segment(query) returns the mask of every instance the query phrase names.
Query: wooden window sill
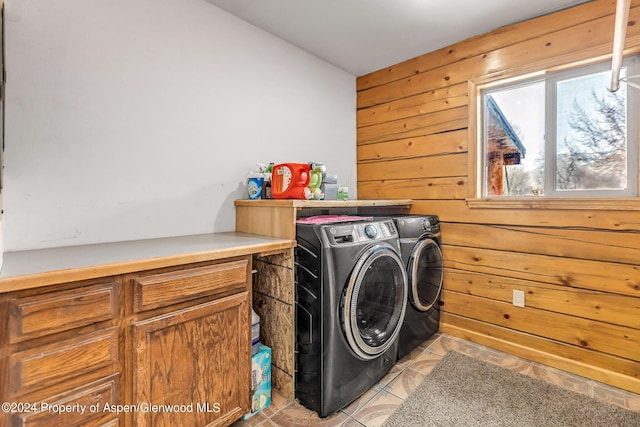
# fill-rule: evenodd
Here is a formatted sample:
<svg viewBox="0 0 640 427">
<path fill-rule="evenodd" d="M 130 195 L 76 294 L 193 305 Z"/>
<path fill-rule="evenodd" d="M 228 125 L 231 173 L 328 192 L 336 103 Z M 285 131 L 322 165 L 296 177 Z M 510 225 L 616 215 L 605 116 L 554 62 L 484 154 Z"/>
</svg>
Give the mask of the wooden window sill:
<svg viewBox="0 0 640 427">
<path fill-rule="evenodd" d="M 614 210 L 633 211 L 640 211 L 640 198 L 603 199 L 557 198 L 525 198 L 506 197 L 502 198 L 491 198 L 465 199 L 468 207 L 474 209 L 530 209 L 575 210 L 597 210 L 610 211 Z"/>
</svg>

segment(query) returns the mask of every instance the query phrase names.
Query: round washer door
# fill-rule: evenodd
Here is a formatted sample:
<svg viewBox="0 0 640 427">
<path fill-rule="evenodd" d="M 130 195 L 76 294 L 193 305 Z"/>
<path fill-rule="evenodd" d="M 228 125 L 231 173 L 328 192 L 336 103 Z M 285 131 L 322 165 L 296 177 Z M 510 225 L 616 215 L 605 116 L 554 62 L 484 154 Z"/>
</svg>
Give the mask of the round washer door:
<svg viewBox="0 0 640 427">
<path fill-rule="evenodd" d="M 434 239 L 427 237 L 420 238 L 414 247 L 408 263 L 409 279 L 409 293 L 410 301 L 417 310 L 422 311 L 426 311 L 432 308 L 436 303 L 440 293 L 443 281 L 443 262 L 442 253 L 439 246 Z"/>
<path fill-rule="evenodd" d="M 373 359 L 384 352 L 394 343 L 402 325 L 407 302 L 408 291 L 406 271 L 400 258 L 391 246 L 384 244 L 376 244 L 366 249 L 356 263 L 342 296 L 341 315 L 343 329 L 347 340 L 354 353 L 361 358 L 367 360 Z"/>
</svg>

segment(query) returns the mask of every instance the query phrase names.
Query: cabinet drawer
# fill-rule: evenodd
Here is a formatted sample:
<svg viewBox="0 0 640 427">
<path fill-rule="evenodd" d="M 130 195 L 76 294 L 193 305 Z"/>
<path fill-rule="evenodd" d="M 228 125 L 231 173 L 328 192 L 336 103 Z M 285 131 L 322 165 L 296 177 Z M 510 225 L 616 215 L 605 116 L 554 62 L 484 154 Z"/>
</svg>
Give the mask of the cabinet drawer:
<svg viewBox="0 0 640 427">
<path fill-rule="evenodd" d="M 111 281 L 103 284 L 99 284 L 68 290 L 52 292 L 33 296 L 13 298 L 9 302 L 10 311 L 9 322 L 10 343 L 21 342 L 25 340 L 80 327 L 106 320 L 113 319 L 117 312 L 117 304 L 116 281 Z"/>
<path fill-rule="evenodd" d="M 138 312 L 155 308 L 167 306 L 201 297 L 232 291 L 242 291 L 247 289 L 249 274 L 249 263 L 248 259 L 241 260 L 194 268 L 134 278 L 134 311 Z"/>
<path fill-rule="evenodd" d="M 45 345 L 10 355 L 9 362 L 10 396 L 16 396 L 39 389 L 43 389 L 81 375 L 86 376 L 86 381 L 93 381 L 101 373 L 95 371 L 100 368 L 112 365 L 118 361 L 118 332 L 116 327 L 81 336 L 56 343 Z"/>
<path fill-rule="evenodd" d="M 22 413 L 13 415 L 13 425 L 24 427 L 53 426 L 85 426 L 92 425 L 97 426 L 112 423 L 117 426 L 117 422 L 112 415 L 108 421 L 104 419 L 111 414 L 107 411 L 103 411 L 106 405 L 117 405 L 119 400 L 119 378 L 116 374 L 110 377 L 87 386 L 70 392 L 46 402 L 49 406 L 45 408 L 40 404 L 39 412 Z M 56 407 L 64 407 L 71 407 L 71 410 L 57 412 Z"/>
</svg>

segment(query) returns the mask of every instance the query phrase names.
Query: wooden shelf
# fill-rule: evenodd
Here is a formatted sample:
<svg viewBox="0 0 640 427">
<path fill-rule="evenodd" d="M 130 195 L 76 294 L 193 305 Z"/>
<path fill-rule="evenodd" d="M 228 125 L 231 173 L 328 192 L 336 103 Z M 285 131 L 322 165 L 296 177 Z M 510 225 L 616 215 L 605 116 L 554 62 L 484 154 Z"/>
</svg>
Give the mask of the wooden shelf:
<svg viewBox="0 0 640 427">
<path fill-rule="evenodd" d="M 235 206 L 242 206 L 281 207 L 310 208 L 338 208 L 361 207 L 407 206 L 408 208 L 412 203 L 412 199 L 366 200 L 362 199 L 356 200 L 305 200 L 283 199 L 262 199 L 260 200 L 235 200 Z"/>
<path fill-rule="evenodd" d="M 403 213 L 408 213 L 412 204 L 412 199 L 395 199 L 383 200 L 379 199 L 365 200 L 294 200 L 290 199 L 248 200 L 235 200 L 236 214 L 236 231 L 294 240 L 296 219 L 300 216 L 307 216 L 330 213 L 334 214 L 350 214 L 369 215 L 373 214 L 388 215 Z"/>
</svg>

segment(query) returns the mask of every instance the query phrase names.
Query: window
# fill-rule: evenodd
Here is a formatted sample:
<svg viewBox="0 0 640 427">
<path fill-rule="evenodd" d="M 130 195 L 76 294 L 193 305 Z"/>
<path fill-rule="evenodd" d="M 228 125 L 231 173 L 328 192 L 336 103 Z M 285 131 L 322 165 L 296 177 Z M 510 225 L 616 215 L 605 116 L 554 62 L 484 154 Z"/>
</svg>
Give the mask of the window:
<svg viewBox="0 0 640 427">
<path fill-rule="evenodd" d="M 538 76 L 502 85 L 495 85 L 481 90 L 482 141 L 483 145 L 482 190 L 485 197 L 502 196 L 572 198 L 634 197 L 638 195 L 638 90 L 623 84 L 617 92 L 608 91 L 610 79 L 610 63 L 606 62 Z M 621 76 L 635 76 L 636 58 L 625 61 Z"/>
</svg>

